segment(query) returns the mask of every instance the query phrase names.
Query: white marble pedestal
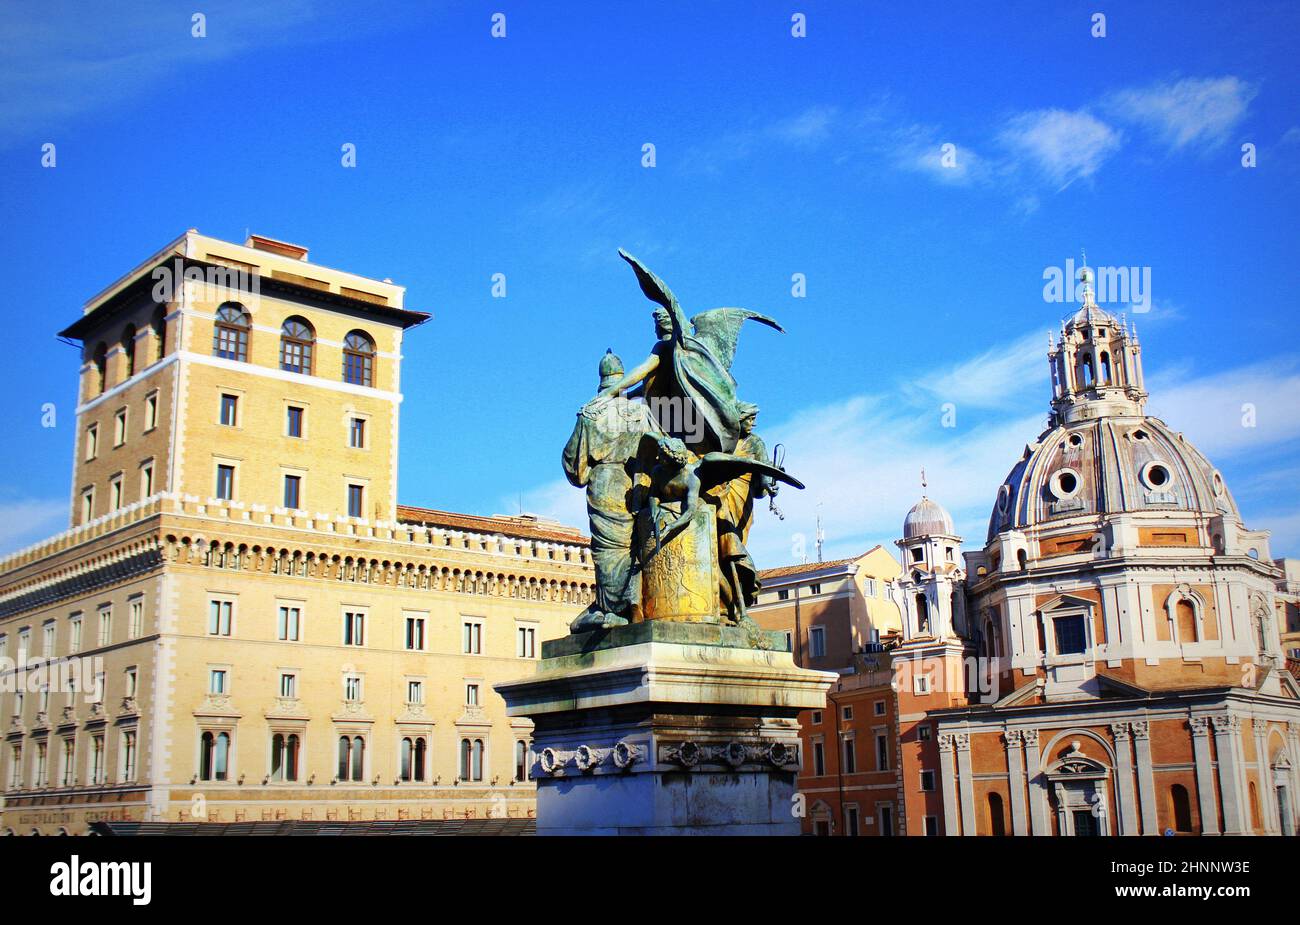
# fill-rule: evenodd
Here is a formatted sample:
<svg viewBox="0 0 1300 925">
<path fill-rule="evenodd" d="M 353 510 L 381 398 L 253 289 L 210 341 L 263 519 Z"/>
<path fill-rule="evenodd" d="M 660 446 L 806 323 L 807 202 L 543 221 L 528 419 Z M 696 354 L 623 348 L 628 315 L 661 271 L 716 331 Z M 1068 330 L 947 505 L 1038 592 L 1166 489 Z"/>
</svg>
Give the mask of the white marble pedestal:
<svg viewBox="0 0 1300 925">
<path fill-rule="evenodd" d="M 800 710 L 824 708 L 833 673 L 798 669 L 789 652 L 750 647 L 754 640 L 735 627 L 652 621 L 545 642 L 538 671 L 533 677 L 496 685 L 511 715 L 534 721 L 532 778 L 537 782 L 537 832 L 542 835 L 698 835 L 799 834 L 800 826 L 793 803 L 800 756 L 797 715 Z M 763 643 L 781 645 L 774 634 L 765 634 Z"/>
</svg>

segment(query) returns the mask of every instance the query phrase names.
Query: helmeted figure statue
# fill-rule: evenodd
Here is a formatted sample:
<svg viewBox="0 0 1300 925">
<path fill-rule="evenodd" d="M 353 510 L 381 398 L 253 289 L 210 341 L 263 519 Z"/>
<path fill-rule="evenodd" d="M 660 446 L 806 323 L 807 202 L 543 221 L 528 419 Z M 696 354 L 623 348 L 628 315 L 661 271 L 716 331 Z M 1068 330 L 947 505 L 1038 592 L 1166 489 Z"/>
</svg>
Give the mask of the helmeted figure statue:
<svg viewBox="0 0 1300 925">
<path fill-rule="evenodd" d="M 632 266 L 644 294 L 658 305 L 654 312 L 657 341 L 647 359 L 628 374 L 611 353 L 602 362 L 600 392 L 582 410 L 564 454 L 565 473 L 572 484 L 587 487 L 597 588 L 596 600 L 572 623 L 577 633 L 643 619 L 679 622 L 747 624 L 752 636 L 761 637 L 745 612 L 757 599 L 758 573 L 746 547 L 755 499 L 775 494 L 778 480 L 802 489 L 803 485 L 767 457 L 763 441 L 752 431 L 758 406 L 737 399 L 731 368 L 742 323 L 750 318 L 782 331 L 775 319 L 742 308 L 721 308 L 699 313 L 688 321 L 672 290 L 635 258 L 620 249 L 620 256 Z"/>
<path fill-rule="evenodd" d="M 627 623 L 640 599 L 639 574 L 634 562 L 632 536 L 635 512 L 644 505 L 649 468 L 657 451 L 658 424 L 644 403 L 616 394 L 604 394 L 604 388 L 623 377 L 623 364 L 617 356 L 608 351 L 599 364 L 601 393 L 580 408 L 573 432 L 563 452 L 563 467 L 570 484 L 586 489 L 596 580 L 595 601 L 573 622 L 574 631 Z"/>
</svg>

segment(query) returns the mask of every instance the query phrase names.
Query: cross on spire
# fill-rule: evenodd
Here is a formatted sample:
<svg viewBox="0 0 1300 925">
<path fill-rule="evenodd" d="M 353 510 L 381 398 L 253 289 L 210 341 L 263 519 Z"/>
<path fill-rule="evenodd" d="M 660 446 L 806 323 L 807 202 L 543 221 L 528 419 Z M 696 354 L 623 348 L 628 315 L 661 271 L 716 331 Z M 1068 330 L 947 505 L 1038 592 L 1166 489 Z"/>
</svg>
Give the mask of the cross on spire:
<svg viewBox="0 0 1300 925">
<path fill-rule="evenodd" d="M 924 467 L 921 467 L 921 484 L 923 491 L 923 497 L 927 496 L 926 495 L 926 490 L 928 486 L 926 475 Z"/>
</svg>

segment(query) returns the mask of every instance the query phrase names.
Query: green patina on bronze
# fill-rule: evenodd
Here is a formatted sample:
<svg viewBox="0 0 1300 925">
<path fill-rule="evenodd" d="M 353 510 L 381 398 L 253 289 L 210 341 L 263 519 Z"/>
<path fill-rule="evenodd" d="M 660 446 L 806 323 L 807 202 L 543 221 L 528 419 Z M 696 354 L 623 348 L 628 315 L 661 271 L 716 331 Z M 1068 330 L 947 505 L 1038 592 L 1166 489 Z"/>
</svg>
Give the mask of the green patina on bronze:
<svg viewBox="0 0 1300 925">
<path fill-rule="evenodd" d="M 586 489 L 596 580 L 595 600 L 572 624 L 574 634 L 588 634 L 634 624 L 716 625 L 731 632 L 732 644 L 753 648 L 772 648 L 771 642 L 748 618 L 746 609 L 758 600 L 758 573 L 746 547 L 756 499 L 776 496 L 779 481 L 802 488 L 775 460 L 767 461 L 765 444 L 753 431 L 758 406 L 738 399 L 731 369 L 743 321 L 755 320 L 781 331 L 775 319 L 742 308 L 718 308 L 687 318 L 675 295 L 659 277 L 622 249 L 618 254 L 632 266 L 643 293 L 659 306 L 654 311 L 656 341 L 647 359 L 629 373 L 610 351 L 600 360 L 598 394 L 583 406 L 562 457 L 569 483 Z"/>
</svg>

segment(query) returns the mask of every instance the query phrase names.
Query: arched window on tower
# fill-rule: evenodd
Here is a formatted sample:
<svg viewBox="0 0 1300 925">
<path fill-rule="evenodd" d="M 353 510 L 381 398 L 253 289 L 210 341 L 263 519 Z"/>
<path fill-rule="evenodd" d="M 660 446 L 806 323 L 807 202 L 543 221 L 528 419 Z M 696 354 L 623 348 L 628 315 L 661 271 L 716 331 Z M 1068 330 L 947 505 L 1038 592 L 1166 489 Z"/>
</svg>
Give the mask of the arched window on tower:
<svg viewBox="0 0 1300 925">
<path fill-rule="evenodd" d="M 166 309 L 164 305 L 160 305 L 155 308 L 150 325 L 153 337 L 153 362 L 160 360 L 166 355 Z"/>
<path fill-rule="evenodd" d="M 369 387 L 373 385 L 374 371 L 375 346 L 373 340 L 362 331 L 354 330 L 348 334 L 344 342 L 343 355 L 343 382 Z"/>
<path fill-rule="evenodd" d="M 927 598 L 924 592 L 917 592 L 915 596 L 915 601 L 917 616 L 917 620 L 918 634 L 922 635 L 930 633 L 930 618 Z"/>
<path fill-rule="evenodd" d="M 101 342 L 96 347 L 93 354 L 94 380 L 94 394 L 101 394 L 106 390 L 107 352 L 107 345 Z"/>
<path fill-rule="evenodd" d="M 1111 367 L 1109 354 L 1103 351 L 1100 356 L 1101 380 L 1101 385 L 1111 385 Z"/>
<path fill-rule="evenodd" d="M 1081 365 L 1081 374 L 1082 386 L 1085 388 L 1093 387 L 1095 383 L 1095 378 L 1091 356 L 1084 356 Z"/>
<path fill-rule="evenodd" d="M 989 834 L 995 836 L 1005 836 L 1006 832 L 1003 800 L 1000 794 L 993 792 L 989 792 L 987 800 L 989 823 Z"/>
<path fill-rule="evenodd" d="M 1192 601 L 1182 598 L 1175 604 L 1175 612 L 1177 636 L 1180 643 L 1187 643 L 1199 641 L 1198 623 L 1195 608 Z"/>
<path fill-rule="evenodd" d="M 133 324 L 128 324 L 123 332 L 120 343 L 124 358 L 124 369 L 123 380 L 131 378 L 135 372 L 135 351 L 136 329 Z"/>
<path fill-rule="evenodd" d="M 1187 788 L 1180 784 L 1173 784 L 1169 790 L 1170 813 L 1173 823 L 1173 827 L 1176 832 L 1192 832 L 1192 827 L 1190 798 Z"/>
<path fill-rule="evenodd" d="M 296 316 L 288 319 L 282 325 L 280 356 L 280 369 L 287 371 L 311 376 L 313 364 L 314 331 L 311 326 L 305 319 Z"/>
<path fill-rule="evenodd" d="M 229 302 L 219 306 L 215 317 L 213 351 L 215 357 L 247 363 L 250 323 L 248 315 L 239 303 Z"/>
</svg>

